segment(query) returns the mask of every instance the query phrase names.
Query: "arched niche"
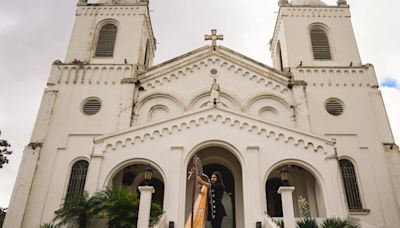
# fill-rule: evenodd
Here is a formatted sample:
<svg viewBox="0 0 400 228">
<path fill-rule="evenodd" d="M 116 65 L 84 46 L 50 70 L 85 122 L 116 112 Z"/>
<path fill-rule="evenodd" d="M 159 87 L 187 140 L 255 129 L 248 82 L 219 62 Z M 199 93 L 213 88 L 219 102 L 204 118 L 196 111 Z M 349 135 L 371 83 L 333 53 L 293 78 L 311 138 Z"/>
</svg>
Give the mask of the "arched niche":
<svg viewBox="0 0 400 228">
<path fill-rule="evenodd" d="M 119 169 L 112 175 L 107 184 L 108 187 L 125 188 L 129 189 L 134 193 L 140 194 L 137 187 L 145 185 L 144 172 L 146 168 L 150 165 L 145 163 L 139 162 L 134 163 L 130 163 L 125 165 Z M 164 180 L 161 173 L 154 167 L 150 166 L 153 172 L 152 178 L 148 185 L 155 187 L 155 192 L 152 196 L 152 202 L 157 204 L 162 208 L 164 204 L 164 194 L 165 188 Z"/>
<path fill-rule="evenodd" d="M 300 164 L 294 163 L 285 163 L 273 169 L 269 174 L 265 183 L 265 187 L 266 207 L 268 215 L 272 217 L 283 217 L 281 195 L 277 192 L 280 186 L 286 184 L 282 181 L 281 174 L 284 168 L 288 172 L 289 176 L 288 183 L 289 186 L 294 186 L 293 198 L 294 212 L 295 217 L 304 217 L 308 216 L 315 217 L 325 217 L 326 215 L 324 202 L 320 183 L 314 174 L 308 169 Z M 305 214 L 299 201 L 303 197 L 308 204 L 309 215 Z"/>
</svg>

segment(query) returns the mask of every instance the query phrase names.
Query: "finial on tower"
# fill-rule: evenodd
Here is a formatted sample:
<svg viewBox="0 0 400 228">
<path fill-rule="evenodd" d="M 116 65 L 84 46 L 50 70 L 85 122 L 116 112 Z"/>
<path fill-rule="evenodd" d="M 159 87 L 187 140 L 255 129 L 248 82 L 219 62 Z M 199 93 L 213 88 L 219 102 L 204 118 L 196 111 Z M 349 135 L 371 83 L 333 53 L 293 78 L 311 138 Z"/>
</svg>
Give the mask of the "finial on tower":
<svg viewBox="0 0 400 228">
<path fill-rule="evenodd" d="M 278 6 L 282 7 L 289 6 L 289 4 L 288 0 L 279 0 L 278 5 Z"/>
<path fill-rule="evenodd" d="M 215 48 L 217 45 L 216 41 L 219 40 L 223 40 L 223 35 L 217 35 L 217 31 L 216 29 L 212 29 L 211 31 L 211 35 L 205 35 L 205 40 L 208 41 L 206 40 L 211 40 L 212 42 L 211 47 L 215 49 Z"/>
<path fill-rule="evenodd" d="M 337 3 L 338 6 L 347 6 L 348 5 L 346 0 L 338 0 Z"/>
</svg>

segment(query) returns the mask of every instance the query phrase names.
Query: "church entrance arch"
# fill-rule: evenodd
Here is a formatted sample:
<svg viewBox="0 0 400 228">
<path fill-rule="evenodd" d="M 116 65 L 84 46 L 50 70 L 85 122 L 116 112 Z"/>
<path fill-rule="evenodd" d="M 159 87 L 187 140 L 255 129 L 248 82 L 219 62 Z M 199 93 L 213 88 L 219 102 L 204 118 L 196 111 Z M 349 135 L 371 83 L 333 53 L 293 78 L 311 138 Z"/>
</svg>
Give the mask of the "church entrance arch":
<svg viewBox="0 0 400 228">
<path fill-rule="evenodd" d="M 222 204 L 224 205 L 227 216 L 224 217 L 222 224 L 222 228 L 227 228 L 244 227 L 243 195 L 242 180 L 242 170 L 240 162 L 236 156 L 229 150 L 220 146 L 213 145 L 208 147 L 204 147 L 198 150 L 195 155 L 200 158 L 203 167 L 203 171 L 209 178 L 214 171 L 220 172 L 225 186 L 225 191 L 222 200 Z M 185 222 L 191 213 L 192 193 L 192 188 L 193 184 L 190 179 L 186 185 Z M 187 166 L 187 171 L 189 172 L 192 166 L 192 158 Z M 211 227 L 210 223 L 208 223 L 207 228 Z"/>
<path fill-rule="evenodd" d="M 130 189 L 133 193 L 138 193 L 140 198 L 140 193 L 137 187 L 145 185 L 144 172 L 147 167 L 151 168 L 153 172 L 152 178 L 148 184 L 149 186 L 153 186 L 155 190 L 154 194 L 152 196 L 152 203 L 156 203 L 163 209 L 164 197 L 164 181 L 162 176 L 160 172 L 154 167 L 147 163 L 143 162 L 136 162 L 134 163 L 130 163 L 123 166 L 116 171 L 111 177 L 107 184 L 108 187 L 126 188 Z"/>
<path fill-rule="evenodd" d="M 287 185 L 296 187 L 293 194 L 294 213 L 295 217 L 305 217 L 309 216 L 314 217 L 326 217 L 325 209 L 323 197 L 319 181 L 313 173 L 303 165 L 296 163 L 289 162 L 280 165 L 279 167 L 274 168 L 268 176 L 265 186 L 265 193 L 267 205 L 266 204 L 268 215 L 272 217 L 283 217 L 281 195 L 277 193 L 280 186 Z"/>
</svg>

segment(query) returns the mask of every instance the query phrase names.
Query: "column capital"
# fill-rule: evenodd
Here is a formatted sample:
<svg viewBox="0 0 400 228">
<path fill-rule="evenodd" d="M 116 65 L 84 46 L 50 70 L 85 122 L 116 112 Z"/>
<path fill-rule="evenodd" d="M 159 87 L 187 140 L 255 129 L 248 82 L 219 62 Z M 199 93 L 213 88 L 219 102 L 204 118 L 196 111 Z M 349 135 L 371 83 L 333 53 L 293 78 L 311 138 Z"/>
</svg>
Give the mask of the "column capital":
<svg viewBox="0 0 400 228">
<path fill-rule="evenodd" d="M 138 189 L 141 193 L 144 192 L 149 192 L 154 193 L 155 191 L 154 187 L 152 186 L 139 186 Z"/>
<path fill-rule="evenodd" d="M 286 192 L 290 192 L 290 193 L 294 191 L 295 189 L 295 187 L 293 186 L 281 186 L 278 190 L 278 194 L 281 194 Z"/>
</svg>

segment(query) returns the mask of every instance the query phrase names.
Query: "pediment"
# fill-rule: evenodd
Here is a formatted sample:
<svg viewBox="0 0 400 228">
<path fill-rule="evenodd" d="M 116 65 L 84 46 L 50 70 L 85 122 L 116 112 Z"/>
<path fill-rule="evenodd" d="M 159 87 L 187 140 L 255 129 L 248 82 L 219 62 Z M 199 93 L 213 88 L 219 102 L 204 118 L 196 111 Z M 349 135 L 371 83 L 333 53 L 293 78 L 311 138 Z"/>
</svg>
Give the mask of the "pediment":
<svg viewBox="0 0 400 228">
<path fill-rule="evenodd" d="M 138 94 L 134 111 L 136 116 L 134 124 L 143 124 L 158 119 L 164 119 L 173 118 L 182 114 L 203 108 L 212 101 L 211 96 L 211 90 L 215 78 L 220 89 L 218 102 L 225 108 L 238 112 L 242 112 L 256 117 L 260 117 L 290 126 L 294 126 L 292 108 L 294 104 L 293 93 L 288 87 L 290 77 L 285 74 L 224 47 L 220 46 L 215 50 L 205 46 L 154 67 L 138 76 L 142 89 Z"/>
<path fill-rule="evenodd" d="M 243 133 L 245 135 L 251 134 L 256 135 L 251 137 L 261 137 L 266 140 L 272 140 L 277 143 L 285 143 L 296 147 L 300 146 L 306 150 L 310 150 L 327 154 L 332 154 L 334 143 L 322 136 L 307 132 L 302 131 L 298 129 L 280 125 L 242 114 L 221 108 L 214 107 L 212 108 L 207 108 L 193 112 L 184 114 L 178 117 L 160 122 L 136 126 L 123 131 L 113 133 L 95 138 L 94 142 L 96 146 L 97 153 L 103 153 L 108 151 L 117 150 L 120 146 L 124 147 L 130 145 L 145 143 L 149 141 L 155 141 L 162 137 L 173 137 L 185 130 L 185 134 L 190 134 L 190 131 L 200 127 L 215 126 L 222 127 L 224 131 L 236 131 L 239 139 Z"/>
<path fill-rule="evenodd" d="M 243 79 L 252 80 L 258 83 L 264 83 L 267 87 L 269 86 L 282 91 L 287 90 L 291 73 L 282 72 L 250 58 L 223 46 L 218 46 L 216 50 L 213 49 L 209 46 L 205 46 L 177 57 L 160 64 L 152 67 L 145 72 L 139 75 L 138 77 L 144 87 L 153 88 L 168 82 L 172 82 L 178 80 L 182 77 L 199 70 L 203 68 L 211 69 L 212 67 L 217 68 L 225 68 L 231 70 L 233 73 L 241 75 Z"/>
</svg>

